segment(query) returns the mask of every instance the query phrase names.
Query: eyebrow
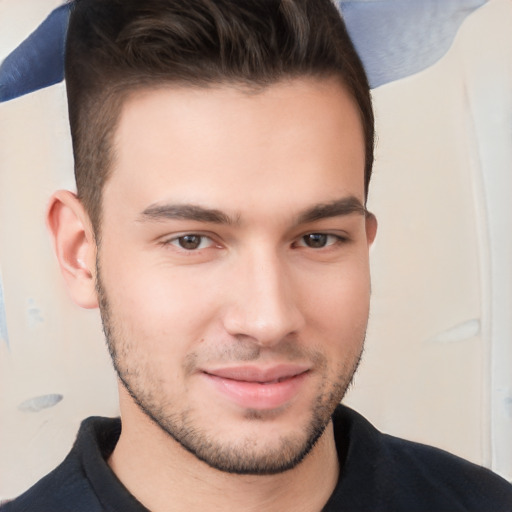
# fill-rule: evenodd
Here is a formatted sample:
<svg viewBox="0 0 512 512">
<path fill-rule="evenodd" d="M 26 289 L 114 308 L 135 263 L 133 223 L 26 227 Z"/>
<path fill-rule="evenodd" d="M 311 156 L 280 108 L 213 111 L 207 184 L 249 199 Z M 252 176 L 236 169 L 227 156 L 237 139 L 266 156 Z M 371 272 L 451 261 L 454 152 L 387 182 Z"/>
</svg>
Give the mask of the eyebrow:
<svg viewBox="0 0 512 512">
<path fill-rule="evenodd" d="M 207 208 L 196 205 L 186 204 L 153 204 L 146 208 L 141 214 L 139 220 L 142 221 L 159 221 L 177 219 L 211 223 L 218 224 L 235 224 L 237 220 L 230 217 L 220 210 Z"/>
<path fill-rule="evenodd" d="M 298 224 L 308 223 L 332 217 L 343 216 L 354 214 L 358 214 L 366 216 L 369 213 L 365 206 L 354 196 L 350 196 L 330 202 L 316 205 L 311 208 L 306 210 L 299 215 Z"/>
<path fill-rule="evenodd" d="M 239 223 L 239 217 L 234 218 L 217 209 L 213 209 L 191 204 L 161 204 L 157 203 L 147 207 L 140 215 L 139 221 L 160 221 L 177 219 L 182 220 L 189 220 L 216 224 L 233 225 Z M 358 214 L 366 216 L 368 212 L 361 202 L 354 196 L 350 196 L 330 202 L 318 204 L 302 212 L 298 217 L 297 224 L 304 224 L 328 218 L 353 214 Z"/>
</svg>

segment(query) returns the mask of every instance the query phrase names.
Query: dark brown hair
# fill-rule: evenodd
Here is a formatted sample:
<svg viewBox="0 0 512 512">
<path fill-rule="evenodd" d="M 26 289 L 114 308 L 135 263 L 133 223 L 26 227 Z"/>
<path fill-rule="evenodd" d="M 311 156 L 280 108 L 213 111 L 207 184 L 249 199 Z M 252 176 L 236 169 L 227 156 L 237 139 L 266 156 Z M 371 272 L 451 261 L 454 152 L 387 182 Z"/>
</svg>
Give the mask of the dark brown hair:
<svg viewBox="0 0 512 512">
<path fill-rule="evenodd" d="M 102 188 L 108 178 L 114 156 L 112 141 L 122 106 L 128 95 L 139 89 L 156 87 L 171 83 L 188 86 L 208 87 L 212 85 L 235 84 L 256 88 L 266 87 L 280 80 L 299 77 L 339 77 L 357 102 L 361 115 L 366 145 L 365 188 L 367 192 L 373 163 L 374 121 L 368 82 L 362 65 L 352 45 L 339 12 L 331 0 L 76 0 L 71 12 L 67 41 L 65 72 L 78 195 L 89 215 L 97 235 L 100 225 Z"/>
</svg>

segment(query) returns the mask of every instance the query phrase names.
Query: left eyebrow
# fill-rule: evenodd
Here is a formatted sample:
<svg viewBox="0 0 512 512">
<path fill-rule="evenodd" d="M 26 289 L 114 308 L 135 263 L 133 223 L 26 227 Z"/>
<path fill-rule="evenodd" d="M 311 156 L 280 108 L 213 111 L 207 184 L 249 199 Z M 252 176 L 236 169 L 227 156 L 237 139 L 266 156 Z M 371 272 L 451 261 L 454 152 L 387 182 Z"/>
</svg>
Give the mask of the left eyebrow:
<svg viewBox="0 0 512 512">
<path fill-rule="evenodd" d="M 309 209 L 308 209 L 301 213 L 298 219 L 298 224 L 309 223 L 328 218 L 356 214 L 367 216 L 369 212 L 361 202 L 355 196 L 351 196 L 330 202 L 316 205 Z"/>
</svg>

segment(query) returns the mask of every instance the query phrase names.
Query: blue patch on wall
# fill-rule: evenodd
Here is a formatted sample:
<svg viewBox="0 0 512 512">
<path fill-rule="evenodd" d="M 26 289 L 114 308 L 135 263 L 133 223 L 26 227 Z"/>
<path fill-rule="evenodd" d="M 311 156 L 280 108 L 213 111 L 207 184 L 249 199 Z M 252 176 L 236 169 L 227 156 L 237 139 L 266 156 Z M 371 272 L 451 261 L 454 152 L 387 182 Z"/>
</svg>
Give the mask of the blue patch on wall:
<svg viewBox="0 0 512 512">
<path fill-rule="evenodd" d="M 7 56 L 0 66 L 0 102 L 6 101 L 60 82 L 64 79 L 64 66 L 65 44 L 69 15 L 70 5 L 66 4 L 55 9 L 37 29 L 12 52 Z"/>
<path fill-rule="evenodd" d="M 386 83 L 414 74 L 432 65 L 448 51 L 460 26 L 469 14 L 486 3 L 486 0 L 358 0 L 338 2 L 351 37 L 368 74 L 371 88 L 375 88 Z"/>
</svg>

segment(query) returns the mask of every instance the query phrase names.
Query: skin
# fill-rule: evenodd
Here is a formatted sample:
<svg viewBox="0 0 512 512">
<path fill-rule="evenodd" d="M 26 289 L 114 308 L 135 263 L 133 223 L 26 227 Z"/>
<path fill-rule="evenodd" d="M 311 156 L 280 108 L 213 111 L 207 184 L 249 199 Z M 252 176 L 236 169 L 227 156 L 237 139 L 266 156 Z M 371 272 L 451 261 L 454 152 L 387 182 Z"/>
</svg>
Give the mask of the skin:
<svg viewBox="0 0 512 512">
<path fill-rule="evenodd" d="M 59 190 L 52 199 L 47 220 L 54 237 L 57 255 L 73 299 L 82 307 L 100 307 L 106 333 L 120 379 L 119 392 L 123 431 L 109 463 L 124 485 L 150 510 L 203 510 L 206 502 L 211 510 L 321 510 L 336 484 L 339 470 L 330 416 L 351 381 L 362 350 L 368 314 L 370 287 L 368 252 L 376 231 L 376 219 L 364 210 L 364 140 L 357 106 L 337 80 L 299 79 L 275 84 L 255 93 L 228 85 L 212 89 L 166 88 L 136 92 L 124 106 L 115 137 L 116 157 L 112 174 L 103 191 L 101 246 L 96 245 L 88 216 L 73 193 Z M 284 372 L 283 385 L 274 383 Z"/>
</svg>

